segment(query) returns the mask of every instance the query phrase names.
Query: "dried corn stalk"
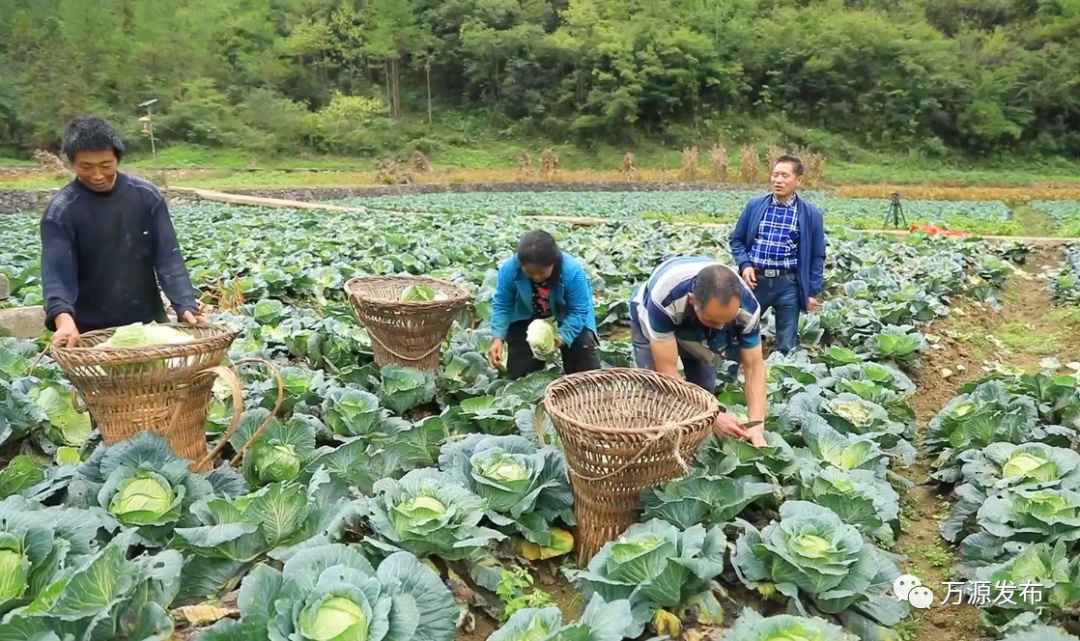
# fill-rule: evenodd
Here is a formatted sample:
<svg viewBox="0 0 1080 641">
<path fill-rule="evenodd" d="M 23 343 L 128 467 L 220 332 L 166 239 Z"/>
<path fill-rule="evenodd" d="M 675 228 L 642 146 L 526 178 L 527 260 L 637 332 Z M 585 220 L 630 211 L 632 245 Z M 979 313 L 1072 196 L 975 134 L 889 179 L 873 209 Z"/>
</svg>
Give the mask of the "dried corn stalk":
<svg viewBox="0 0 1080 641">
<path fill-rule="evenodd" d="M 699 171 L 699 153 L 697 147 L 684 147 L 682 154 L 682 163 L 679 176 L 682 181 L 687 182 L 693 182 L 698 179 Z"/>
<path fill-rule="evenodd" d="M 622 167 L 623 176 L 626 181 L 632 181 L 636 179 L 637 175 L 636 158 L 634 154 L 628 151 L 624 155 Z"/>
<path fill-rule="evenodd" d="M 723 144 L 717 143 L 712 148 L 710 152 L 711 161 L 712 179 L 717 182 L 723 183 L 728 181 L 729 175 L 729 161 L 727 149 Z"/>
<path fill-rule="evenodd" d="M 745 145 L 740 148 L 739 159 L 739 171 L 740 181 L 748 184 L 757 183 L 760 175 L 760 159 L 757 151 L 753 146 Z"/>
<path fill-rule="evenodd" d="M 559 166 L 558 157 L 554 151 L 550 149 L 546 149 L 540 156 L 541 164 L 541 174 L 545 179 L 550 180 L 554 178 Z"/>
<path fill-rule="evenodd" d="M 429 159 L 420 150 L 415 150 L 412 155 L 412 161 L 413 171 L 418 174 L 422 174 L 429 173 L 432 169 Z"/>
</svg>

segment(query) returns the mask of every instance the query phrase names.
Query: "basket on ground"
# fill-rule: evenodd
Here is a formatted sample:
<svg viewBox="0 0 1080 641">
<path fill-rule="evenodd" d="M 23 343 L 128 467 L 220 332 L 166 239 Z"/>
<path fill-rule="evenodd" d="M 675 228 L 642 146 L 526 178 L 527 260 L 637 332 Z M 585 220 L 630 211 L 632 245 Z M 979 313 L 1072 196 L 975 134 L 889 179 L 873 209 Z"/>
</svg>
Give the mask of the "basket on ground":
<svg viewBox="0 0 1080 641">
<path fill-rule="evenodd" d="M 551 418 L 564 449 L 574 498 L 574 511 L 578 529 L 577 544 L 578 564 L 583 567 L 599 549 L 635 522 L 641 505 L 640 494 L 645 489 L 683 475 L 701 443 L 710 432 L 712 423 L 720 409 L 716 398 L 702 389 L 684 381 L 642 369 L 615 368 L 568 375 L 548 385 L 542 408 Z M 542 431 L 542 421 L 537 421 L 537 429 Z"/>
<path fill-rule="evenodd" d="M 353 278 L 345 283 L 344 289 L 359 321 L 367 330 L 371 339 L 376 365 L 396 364 L 430 371 L 436 371 L 441 360 L 441 347 L 459 311 L 471 303 L 471 295 L 468 290 L 451 282 L 422 276 L 374 276 Z M 402 295 L 409 286 L 430 287 L 439 299 L 427 301 L 402 301 Z"/>
<path fill-rule="evenodd" d="M 170 324 L 170 326 L 192 335 L 196 340 L 184 343 L 97 348 L 114 334 L 114 328 L 81 334 L 77 347 L 52 346 L 51 354 L 86 405 L 82 408 L 75 402 L 76 409 L 89 412 L 105 443 L 113 444 L 131 437 L 142 431 L 153 431 L 165 437 L 175 454 L 192 462 L 193 471 L 206 471 L 238 426 L 243 408 L 242 389 L 239 378 L 232 368 L 221 365 L 237 333 L 226 328 L 207 324 Z M 232 393 L 233 420 L 220 444 L 212 451 L 208 451 L 205 424 L 215 380 L 219 376 L 228 384 Z M 261 363 L 268 367 L 279 382 L 279 406 L 283 396 L 283 383 L 274 365 L 260 359 L 250 359 L 232 364 Z M 261 427 L 248 441 L 248 445 L 263 432 Z"/>
</svg>

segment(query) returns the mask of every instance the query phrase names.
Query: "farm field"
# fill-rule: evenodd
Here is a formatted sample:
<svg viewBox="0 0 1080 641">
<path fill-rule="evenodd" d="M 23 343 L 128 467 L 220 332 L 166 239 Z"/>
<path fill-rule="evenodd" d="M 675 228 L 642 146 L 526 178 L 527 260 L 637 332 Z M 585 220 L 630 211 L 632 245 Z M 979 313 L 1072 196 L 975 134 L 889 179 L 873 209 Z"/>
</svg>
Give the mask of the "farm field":
<svg viewBox="0 0 1080 641">
<path fill-rule="evenodd" d="M 430 194 L 347 199 L 339 203 L 396 211 L 488 215 L 514 215 L 533 214 L 621 219 L 651 219 L 690 222 L 734 223 L 748 199 L 765 192 L 759 190 L 744 189 L 719 191 L 624 192 L 555 192 Z M 913 200 L 901 203 L 908 223 L 933 223 L 955 230 L 1000 235 L 1018 234 L 1023 230 L 1011 217 L 1010 208 L 1002 201 Z M 888 199 L 858 198 L 836 198 L 823 191 L 808 190 L 802 194 L 823 209 L 828 223 L 860 229 L 878 229 L 889 226 L 885 221 L 891 205 Z"/>
<path fill-rule="evenodd" d="M 1080 455 L 1073 450 L 1080 438 L 1080 255 L 1059 250 L 912 235 L 903 239 L 846 233 L 839 225 L 880 224 L 888 201 L 862 203 L 810 194 L 829 210 L 830 255 L 822 307 L 803 321 L 796 355 L 769 355 L 769 448 L 761 451 L 710 436 L 685 477 L 644 493 L 640 521 L 584 568 L 574 565 L 570 478 L 551 424 L 535 425 L 533 411 L 558 366 L 510 384 L 485 363 L 494 272 L 538 213 L 611 219 L 600 227 L 544 223 L 566 251 L 583 260 L 593 281 L 605 365 L 630 365 L 626 299 L 660 261 L 676 253 L 727 256 L 727 228 L 666 225 L 659 215 L 731 223 L 747 194 L 677 193 L 460 194 L 362 199 L 369 215 L 243 208 L 201 203 L 172 212 L 192 275 L 217 321 L 241 330 L 229 358 L 270 358 L 282 366 L 287 398 L 266 435 L 235 468 L 195 474 L 150 435 L 111 447 L 100 445 L 85 415 L 75 414 L 60 369 L 46 357 L 34 366 L 41 344 L 0 338 L 0 570 L 0 641 L 68 639 L 279 639 L 404 641 L 681 638 L 690 641 L 1049 641 L 1069 639 L 1080 600 Z M 371 341 L 344 300 L 342 285 L 352 275 L 403 272 L 451 279 L 475 293 L 478 326 L 463 317 L 451 334 L 438 375 L 372 364 Z M 40 304 L 35 215 L 0 216 L 0 267 L 11 279 L 14 304 Z M 909 223 L 967 220 L 974 232 L 1017 224 L 1003 200 L 980 202 L 912 201 L 904 206 Z M 243 371 L 246 412 L 226 451 L 230 455 L 268 417 L 277 395 L 261 369 Z M 930 609 L 915 609 L 892 593 L 902 574 L 916 575 L 935 597 Z M 222 387 L 206 424 L 209 440 L 220 439 L 231 412 Z M 1031 203 L 1061 229 L 1077 220 L 1075 206 Z M 716 390 L 721 403 L 738 412 L 746 402 L 737 384 Z M 394 210 L 429 212 L 433 216 L 400 216 Z M 990 585 L 989 603 L 975 586 Z"/>
</svg>

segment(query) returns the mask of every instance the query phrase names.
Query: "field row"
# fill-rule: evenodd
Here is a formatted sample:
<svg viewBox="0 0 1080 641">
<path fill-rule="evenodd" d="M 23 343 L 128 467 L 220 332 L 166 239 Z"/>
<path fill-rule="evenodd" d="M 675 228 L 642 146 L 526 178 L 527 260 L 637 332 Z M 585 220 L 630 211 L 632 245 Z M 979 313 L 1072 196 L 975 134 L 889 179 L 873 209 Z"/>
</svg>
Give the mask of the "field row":
<svg viewBox="0 0 1080 641">
<path fill-rule="evenodd" d="M 430 194 L 353 199 L 339 202 L 382 210 L 458 214 L 522 215 L 533 214 L 614 219 L 649 219 L 693 222 L 734 223 L 749 199 L 764 191 L 725 191 L 633 192 L 555 192 Z M 1042 223 L 1039 233 L 1071 237 L 1080 234 L 1080 201 L 1031 201 L 1024 218 L 1015 216 L 1009 204 L 1003 201 L 901 200 L 902 228 L 914 224 L 932 224 L 946 229 L 989 235 L 1032 235 L 1030 212 Z M 803 196 L 821 208 L 827 224 L 862 229 L 892 228 L 895 218 L 888 198 L 840 198 L 821 191 L 803 191 Z"/>
</svg>

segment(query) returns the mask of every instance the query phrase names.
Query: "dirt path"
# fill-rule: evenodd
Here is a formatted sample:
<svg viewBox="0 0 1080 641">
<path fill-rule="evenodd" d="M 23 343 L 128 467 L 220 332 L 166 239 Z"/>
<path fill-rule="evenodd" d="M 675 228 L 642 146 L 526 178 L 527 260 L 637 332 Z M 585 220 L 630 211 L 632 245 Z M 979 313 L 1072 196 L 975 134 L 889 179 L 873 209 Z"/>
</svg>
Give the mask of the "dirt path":
<svg viewBox="0 0 1080 641">
<path fill-rule="evenodd" d="M 930 328 L 928 336 L 932 346 L 924 360 L 924 366 L 914 377 L 918 389 L 912 399 L 920 430 L 955 396 L 960 387 L 985 375 L 984 366 L 991 367 L 997 362 L 1027 370 L 1037 369 L 1044 358 L 1055 357 L 1063 364 L 1080 358 L 1080 308 L 1055 307 L 1050 298 L 1046 280 L 1039 277 L 1044 269 L 1060 264 L 1060 251 L 1043 247 L 1032 254 L 1021 272 L 1011 277 L 1001 294 L 1002 310 L 995 310 L 988 304 L 961 303 L 950 315 Z M 903 474 L 918 485 L 905 498 L 902 513 L 903 532 L 898 542 L 898 550 L 909 557 L 901 569 L 917 576 L 935 592 L 935 607 L 912 617 L 899 631 L 906 641 L 976 641 L 987 638 L 979 632 L 977 607 L 965 605 L 939 605 L 949 590 L 942 583 L 950 581 L 949 568 L 954 561 L 951 547 L 940 537 L 939 521 L 948 514 L 948 499 L 938 494 L 936 485 L 927 483 L 931 462 L 922 456 L 916 465 Z"/>
</svg>

